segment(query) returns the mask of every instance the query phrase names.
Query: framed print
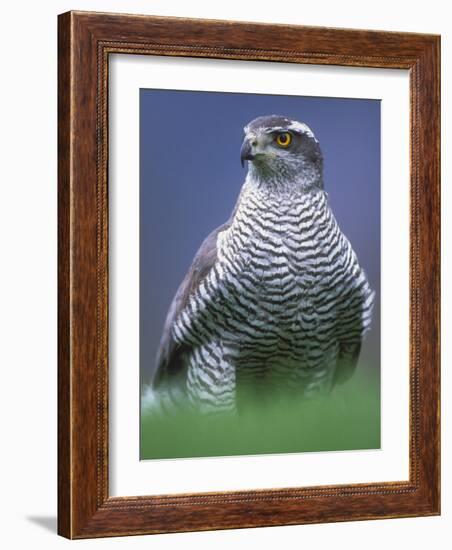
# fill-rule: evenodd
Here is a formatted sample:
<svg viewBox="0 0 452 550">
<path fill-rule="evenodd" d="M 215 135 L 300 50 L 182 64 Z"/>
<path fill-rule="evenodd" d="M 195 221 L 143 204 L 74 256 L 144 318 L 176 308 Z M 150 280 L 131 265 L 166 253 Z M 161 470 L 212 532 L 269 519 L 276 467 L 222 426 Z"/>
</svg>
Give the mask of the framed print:
<svg viewBox="0 0 452 550">
<path fill-rule="evenodd" d="M 82 12 L 59 15 L 59 327 L 58 530 L 63 537 L 78 538 L 431 515 L 440 511 L 439 458 L 439 36 Z"/>
</svg>

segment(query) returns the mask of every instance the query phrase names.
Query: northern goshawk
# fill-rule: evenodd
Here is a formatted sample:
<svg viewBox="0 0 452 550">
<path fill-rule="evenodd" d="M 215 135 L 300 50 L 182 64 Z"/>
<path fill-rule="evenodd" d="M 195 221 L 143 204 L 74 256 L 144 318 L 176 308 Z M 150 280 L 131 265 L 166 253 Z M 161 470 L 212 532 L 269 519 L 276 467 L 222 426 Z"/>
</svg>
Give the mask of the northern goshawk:
<svg viewBox="0 0 452 550">
<path fill-rule="evenodd" d="M 169 406 L 184 396 L 195 406 L 204 411 L 228 411 L 240 409 L 243 396 L 274 400 L 292 396 L 307 397 L 328 394 L 335 385 L 348 379 L 355 370 L 364 333 L 370 328 L 374 295 L 349 241 L 341 231 L 328 203 L 327 195 L 323 188 L 323 159 L 319 143 L 307 125 L 280 115 L 258 117 L 244 128 L 245 136 L 241 151 L 242 164 L 248 160 L 248 173 L 230 219 L 210 234 L 202 244 L 169 309 L 157 358 L 157 369 L 153 382 L 153 390 Z"/>
</svg>

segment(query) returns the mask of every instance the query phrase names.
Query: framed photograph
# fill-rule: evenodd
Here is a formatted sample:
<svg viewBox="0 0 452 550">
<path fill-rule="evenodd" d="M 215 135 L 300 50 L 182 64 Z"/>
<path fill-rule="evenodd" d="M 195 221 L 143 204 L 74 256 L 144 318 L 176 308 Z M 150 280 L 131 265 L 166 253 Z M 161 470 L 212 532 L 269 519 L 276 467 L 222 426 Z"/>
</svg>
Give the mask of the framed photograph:
<svg viewBox="0 0 452 550">
<path fill-rule="evenodd" d="M 82 12 L 69 12 L 59 16 L 58 196 L 59 212 L 58 531 L 67 538 L 79 538 L 431 515 L 440 514 L 439 371 L 439 214 L 440 203 L 439 90 L 440 37 L 431 35 Z"/>
</svg>

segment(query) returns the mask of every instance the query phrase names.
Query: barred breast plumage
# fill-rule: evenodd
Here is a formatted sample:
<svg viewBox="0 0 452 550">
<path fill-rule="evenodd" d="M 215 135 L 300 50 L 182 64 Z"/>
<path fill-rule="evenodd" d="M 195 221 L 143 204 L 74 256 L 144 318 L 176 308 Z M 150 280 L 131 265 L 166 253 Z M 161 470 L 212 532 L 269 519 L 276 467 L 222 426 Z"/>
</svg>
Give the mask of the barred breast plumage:
<svg viewBox="0 0 452 550">
<path fill-rule="evenodd" d="M 162 344 L 155 386 L 163 385 L 173 401 L 178 398 L 167 382 L 177 380 L 177 390 L 186 394 L 191 403 L 205 410 L 234 410 L 240 406 L 242 396 L 253 394 L 262 399 L 279 399 L 291 394 L 306 397 L 328 393 L 336 382 L 349 377 L 355 368 L 362 338 L 371 323 L 373 295 L 365 275 L 349 242 L 341 231 L 329 206 L 326 193 L 313 174 L 304 174 L 303 184 L 287 185 L 288 175 L 280 165 L 277 172 L 264 180 L 256 171 L 250 170 L 235 210 L 229 222 L 214 232 L 201 248 L 190 276 L 181 287 L 168 316 L 166 328 L 170 335 Z"/>
</svg>

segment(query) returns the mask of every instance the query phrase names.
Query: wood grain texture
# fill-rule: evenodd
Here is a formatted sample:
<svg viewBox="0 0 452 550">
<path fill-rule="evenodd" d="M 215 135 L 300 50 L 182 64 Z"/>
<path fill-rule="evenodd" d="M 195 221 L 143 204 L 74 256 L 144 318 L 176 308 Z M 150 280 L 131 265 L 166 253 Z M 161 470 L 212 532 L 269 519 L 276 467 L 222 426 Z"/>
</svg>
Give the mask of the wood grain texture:
<svg viewBox="0 0 452 550">
<path fill-rule="evenodd" d="M 70 514 L 65 512 L 71 509 L 71 451 L 70 447 L 71 433 L 70 389 L 70 349 L 70 304 L 71 300 L 69 271 L 70 263 L 70 183 L 71 179 L 70 166 L 70 137 L 71 131 L 70 114 L 71 110 L 70 55 L 70 32 L 60 32 L 63 27 L 68 28 L 70 14 L 65 14 L 59 19 L 60 30 L 58 37 L 58 149 L 58 528 L 59 532 L 69 534 L 71 530 L 70 523 Z"/>
<path fill-rule="evenodd" d="M 58 532 L 67 538 L 79 538 L 136 534 L 416 516 L 438 514 L 440 505 L 439 460 L 439 211 L 440 207 L 439 110 L 439 37 L 430 35 L 322 28 L 79 12 L 70 12 L 59 16 L 59 130 L 58 134 L 59 238 L 59 302 L 58 333 L 59 339 Z M 108 497 L 108 58 L 111 53 L 182 56 L 409 69 L 411 112 L 410 335 L 410 481 L 185 495 L 167 495 L 140 497 Z"/>
</svg>

